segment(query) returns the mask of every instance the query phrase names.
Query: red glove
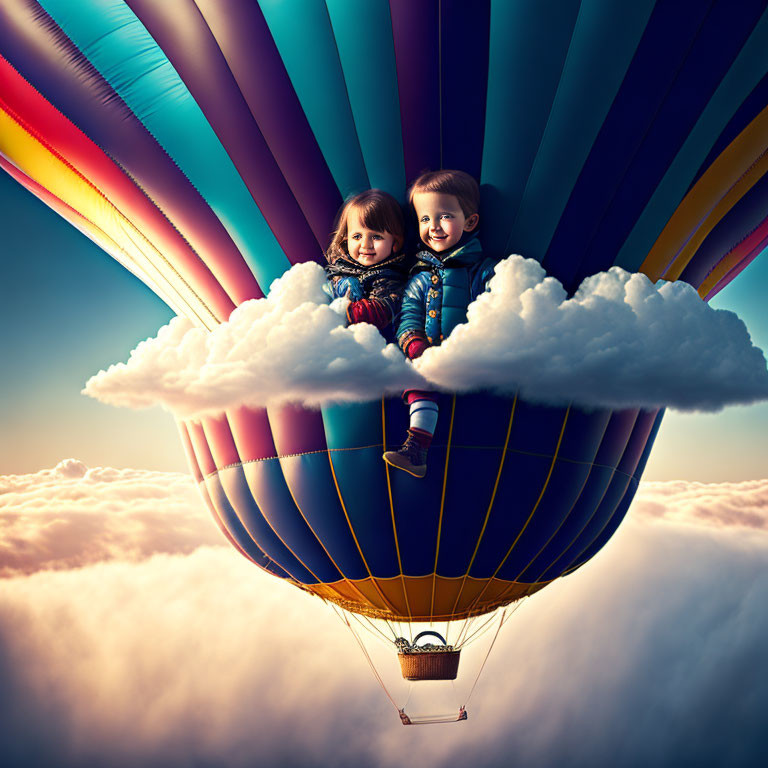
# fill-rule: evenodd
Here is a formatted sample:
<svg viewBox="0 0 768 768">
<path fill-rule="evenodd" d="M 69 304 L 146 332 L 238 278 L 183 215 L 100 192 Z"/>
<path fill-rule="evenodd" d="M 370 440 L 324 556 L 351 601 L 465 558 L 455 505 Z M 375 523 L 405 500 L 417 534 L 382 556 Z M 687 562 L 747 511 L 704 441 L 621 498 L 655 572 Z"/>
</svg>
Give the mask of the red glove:
<svg viewBox="0 0 768 768">
<path fill-rule="evenodd" d="M 386 304 L 380 300 L 374 299 L 362 299 L 349 303 L 347 310 L 347 317 L 349 324 L 364 322 L 372 324 L 381 330 L 387 326 L 391 320 L 391 314 Z"/>
<path fill-rule="evenodd" d="M 430 345 L 426 339 L 422 337 L 416 336 L 408 343 L 405 349 L 406 356 L 410 359 L 413 360 L 421 356 Z"/>
</svg>

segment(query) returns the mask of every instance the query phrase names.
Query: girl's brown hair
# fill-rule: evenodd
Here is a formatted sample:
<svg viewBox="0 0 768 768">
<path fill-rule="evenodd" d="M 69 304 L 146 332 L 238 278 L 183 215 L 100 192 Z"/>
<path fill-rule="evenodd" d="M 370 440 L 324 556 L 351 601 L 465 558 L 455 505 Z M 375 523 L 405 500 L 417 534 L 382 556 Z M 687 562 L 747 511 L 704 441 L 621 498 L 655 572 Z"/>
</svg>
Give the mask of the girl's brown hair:
<svg viewBox="0 0 768 768">
<path fill-rule="evenodd" d="M 340 252 L 347 253 L 348 221 L 350 211 L 355 208 L 363 226 L 369 229 L 379 232 L 385 232 L 394 236 L 397 242 L 396 250 L 402 248 L 405 236 L 403 211 L 397 200 L 391 195 L 379 189 L 370 189 L 346 200 L 339 213 L 335 232 L 331 242 L 326 252 L 328 258 Z"/>
<path fill-rule="evenodd" d="M 427 172 L 418 177 L 409 190 L 408 197 L 409 202 L 412 206 L 414 194 L 424 192 L 433 192 L 452 195 L 456 198 L 465 216 L 468 217 L 479 212 L 480 195 L 478 183 L 470 174 L 459 170 L 441 170 Z"/>
</svg>

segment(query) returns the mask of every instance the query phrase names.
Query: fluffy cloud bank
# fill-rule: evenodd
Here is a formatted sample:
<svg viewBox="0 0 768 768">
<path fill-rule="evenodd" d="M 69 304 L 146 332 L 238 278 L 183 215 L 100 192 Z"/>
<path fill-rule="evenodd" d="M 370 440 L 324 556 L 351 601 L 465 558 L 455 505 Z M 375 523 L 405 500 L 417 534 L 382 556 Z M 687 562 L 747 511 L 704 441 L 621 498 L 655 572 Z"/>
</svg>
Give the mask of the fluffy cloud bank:
<svg viewBox="0 0 768 768">
<path fill-rule="evenodd" d="M 115 559 L 137 561 L 159 553 L 188 553 L 201 546 L 221 543 L 223 539 L 204 507 L 191 477 L 187 475 L 126 469 L 88 468 L 77 460 L 67 459 L 52 469 L 26 475 L 0 476 L 0 578 L 43 570 L 62 570 Z"/>
<path fill-rule="evenodd" d="M 297 265 L 276 282 L 267 298 L 246 302 L 233 313 L 229 321 L 209 334 L 177 318 L 135 349 L 129 359 L 91 377 L 83 392 L 115 406 L 145 407 L 159 403 L 183 417 L 242 404 L 258 405 L 297 402 L 314 407 L 327 402 L 366 401 L 411 388 L 457 391 L 492 390 L 502 394 L 520 392 L 525 398 L 555 404 L 574 402 L 587 407 L 671 407 L 686 410 L 717 410 L 728 404 L 747 403 L 768 398 L 768 371 L 762 351 L 752 344 L 745 326 L 734 313 L 709 307 L 687 283 L 652 284 L 645 276 L 615 268 L 586 279 L 572 298 L 537 262 L 514 255 L 500 262 L 486 292 L 469 307 L 468 318 L 440 347 L 430 349 L 412 366 L 367 323 L 345 327 L 344 299 L 328 304 L 322 289 L 325 274 L 317 264 Z"/>
<path fill-rule="evenodd" d="M 394 768 L 418 758 L 419 765 L 500 768 L 515 763 L 533 768 L 599 766 L 749 766 L 761 764 L 766 744 L 764 724 L 768 695 L 764 648 L 768 630 L 768 534 L 731 518 L 747 493 L 749 507 L 765 518 L 765 480 L 759 495 L 742 486 L 702 486 L 692 483 L 642 485 L 629 519 L 596 560 L 525 602 L 502 632 L 470 704 L 468 722 L 447 726 L 403 728 L 341 623 L 321 603 L 260 572 L 230 548 L 200 548 L 188 555 L 162 554 L 133 563 L 118 558 L 71 571 L 45 572 L 5 580 L 0 591 L 0 736 L 4 765 L 111 766 L 321 766 Z M 721 500 L 717 526 L 702 523 L 687 511 L 715 496 Z M 178 503 L 169 498 L 157 507 L 159 514 Z"/>
</svg>

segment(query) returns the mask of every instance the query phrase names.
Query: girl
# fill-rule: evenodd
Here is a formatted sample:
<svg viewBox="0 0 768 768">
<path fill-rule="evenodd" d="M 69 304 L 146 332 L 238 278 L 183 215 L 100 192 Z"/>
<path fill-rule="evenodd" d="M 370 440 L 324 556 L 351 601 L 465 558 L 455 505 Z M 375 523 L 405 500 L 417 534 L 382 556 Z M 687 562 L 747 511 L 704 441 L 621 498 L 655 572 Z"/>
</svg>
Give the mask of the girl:
<svg viewBox="0 0 768 768">
<path fill-rule="evenodd" d="M 380 189 L 372 189 L 348 199 L 340 211 L 336 232 L 326 253 L 328 264 L 326 268 L 333 298 L 348 296 L 351 300 L 347 310 L 349 324 L 365 322 L 375 325 L 389 341 L 394 340 L 393 321 L 398 317 L 401 299 L 411 262 L 401 250 L 404 242 L 404 220 L 402 210 L 395 198 Z"/>
</svg>

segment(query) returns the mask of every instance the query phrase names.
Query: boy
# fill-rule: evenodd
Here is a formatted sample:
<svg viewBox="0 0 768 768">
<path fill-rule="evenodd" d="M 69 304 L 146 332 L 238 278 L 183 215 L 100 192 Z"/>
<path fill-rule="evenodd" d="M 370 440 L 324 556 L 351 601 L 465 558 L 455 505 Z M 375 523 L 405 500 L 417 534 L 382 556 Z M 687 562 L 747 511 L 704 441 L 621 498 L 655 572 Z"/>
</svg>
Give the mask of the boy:
<svg viewBox="0 0 768 768">
<path fill-rule="evenodd" d="M 425 173 L 414 182 L 409 193 L 409 200 L 417 216 L 420 239 L 424 249 L 419 252 L 403 297 L 397 339 L 399 345 L 409 359 L 416 359 L 430 346 L 437 346 L 448 336 L 455 326 L 465 321 L 468 304 L 485 290 L 497 261 L 484 257 L 477 235 L 479 198 L 479 185 L 469 174 L 456 170 L 444 170 Z M 428 392 L 411 390 L 404 393 L 403 398 L 410 407 L 409 429 L 405 443 L 397 450 L 384 453 L 383 458 L 387 463 L 420 478 L 426 475 L 426 456 L 437 423 L 438 407 L 434 395 Z"/>
</svg>

